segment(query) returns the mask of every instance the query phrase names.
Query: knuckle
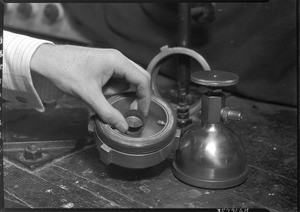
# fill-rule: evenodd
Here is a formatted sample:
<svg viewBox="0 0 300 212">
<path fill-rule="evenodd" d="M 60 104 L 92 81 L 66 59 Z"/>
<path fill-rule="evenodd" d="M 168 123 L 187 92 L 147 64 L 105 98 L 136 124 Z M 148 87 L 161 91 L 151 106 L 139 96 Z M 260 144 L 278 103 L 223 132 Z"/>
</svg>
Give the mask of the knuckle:
<svg viewBox="0 0 300 212">
<path fill-rule="evenodd" d="M 115 49 L 111 49 L 110 52 L 112 58 L 117 59 L 115 58 L 120 59 L 124 57 L 124 56 L 120 51 Z"/>
<path fill-rule="evenodd" d="M 141 80 L 142 84 L 146 86 L 150 86 L 150 80 L 151 82 L 150 78 L 143 74 Z"/>
<path fill-rule="evenodd" d="M 101 114 L 101 118 L 104 119 L 102 120 L 110 124 L 112 118 L 112 114 L 108 111 L 105 111 L 105 112 Z"/>
<path fill-rule="evenodd" d="M 122 65 L 122 64 L 126 63 L 126 57 L 119 51 L 115 49 L 110 49 L 108 53 L 108 57 L 110 61 L 114 64 L 118 66 L 118 65 Z"/>
</svg>

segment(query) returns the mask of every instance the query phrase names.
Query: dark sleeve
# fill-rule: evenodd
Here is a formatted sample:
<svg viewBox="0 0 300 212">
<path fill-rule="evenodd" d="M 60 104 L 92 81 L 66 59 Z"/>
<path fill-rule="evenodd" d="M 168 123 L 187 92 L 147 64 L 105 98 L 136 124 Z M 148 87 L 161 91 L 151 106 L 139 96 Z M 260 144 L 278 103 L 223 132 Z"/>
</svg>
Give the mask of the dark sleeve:
<svg viewBox="0 0 300 212">
<path fill-rule="evenodd" d="M 296 0 L 272 0 L 266 3 L 216 3 L 215 10 L 215 19 L 212 23 L 203 25 L 192 22 L 192 38 L 191 47 L 205 57 L 211 68 L 235 73 L 240 76 L 240 83 L 231 88 L 232 92 L 253 99 L 296 106 L 296 98 L 297 71 L 296 66 L 297 57 L 296 50 Z M 88 34 L 94 41 L 96 45 L 118 49 L 128 57 L 142 65 L 146 66 L 159 51 L 160 47 L 165 45 L 176 46 L 177 6 L 151 3 L 145 4 L 138 3 L 106 4 L 73 4 L 67 5 L 73 17 L 85 27 L 84 33 Z"/>
<path fill-rule="evenodd" d="M 240 83 L 236 85 L 232 90 L 236 92 L 250 98 L 277 103 L 292 105 L 296 105 L 297 70 L 296 21 L 296 2 L 293 0 L 282 1 L 278 0 L 272 0 L 267 3 L 217 4 L 216 10 L 217 16 L 214 22 L 209 25 L 206 30 L 208 39 L 205 45 L 199 48 L 199 51 L 203 52 L 212 68 L 217 69 L 234 72 L 240 76 Z"/>
</svg>

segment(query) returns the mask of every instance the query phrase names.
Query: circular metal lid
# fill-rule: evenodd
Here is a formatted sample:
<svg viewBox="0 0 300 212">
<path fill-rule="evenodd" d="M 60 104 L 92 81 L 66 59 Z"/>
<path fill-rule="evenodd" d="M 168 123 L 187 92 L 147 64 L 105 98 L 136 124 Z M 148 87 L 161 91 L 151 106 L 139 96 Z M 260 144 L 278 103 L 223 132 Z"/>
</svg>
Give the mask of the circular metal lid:
<svg viewBox="0 0 300 212">
<path fill-rule="evenodd" d="M 221 87 L 234 85 L 238 83 L 239 77 L 235 74 L 228 72 L 222 71 L 213 70 L 209 71 L 201 71 L 193 72 L 191 75 L 191 81 L 197 84 L 206 86 Z"/>
<path fill-rule="evenodd" d="M 144 124 L 145 122 L 145 118 L 142 112 L 138 110 L 132 110 L 132 109 L 127 111 L 123 114 L 127 123 L 129 127 L 128 131 L 127 132 L 128 135 L 136 136 L 140 136 L 139 135 L 143 129 Z"/>
<path fill-rule="evenodd" d="M 144 120 L 136 114 L 132 114 L 127 111 L 132 111 L 130 108 L 131 103 L 137 98 L 131 94 L 125 93 L 127 94 L 117 95 L 110 98 L 108 100 L 111 105 L 120 111 L 120 112 L 129 118 L 126 122 L 132 122 L 132 127 L 136 127 L 136 125 L 143 121 L 142 129 L 137 133 L 133 132 L 122 133 L 116 129 L 109 125 L 104 123 L 99 119 L 96 120 L 96 132 L 101 141 L 110 147 L 118 151 L 130 154 L 143 154 L 157 151 L 163 148 L 171 142 L 175 135 L 176 127 L 176 122 L 174 113 L 171 107 L 163 100 L 154 96 L 151 97 L 151 102 L 148 115 Z M 127 116 L 126 113 L 130 114 Z M 134 113 L 139 112 L 135 111 Z"/>
</svg>

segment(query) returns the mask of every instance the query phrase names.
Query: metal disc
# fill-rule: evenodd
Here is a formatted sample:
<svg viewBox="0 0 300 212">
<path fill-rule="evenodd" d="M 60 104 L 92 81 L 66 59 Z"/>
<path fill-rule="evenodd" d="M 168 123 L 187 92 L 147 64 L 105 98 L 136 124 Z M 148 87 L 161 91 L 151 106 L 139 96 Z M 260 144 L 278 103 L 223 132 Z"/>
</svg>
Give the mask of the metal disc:
<svg viewBox="0 0 300 212">
<path fill-rule="evenodd" d="M 193 72 L 191 75 L 191 81 L 197 84 L 206 86 L 221 87 L 234 85 L 238 83 L 239 77 L 235 74 L 228 72 L 222 71 L 213 70 L 209 71 L 201 71 Z"/>
</svg>

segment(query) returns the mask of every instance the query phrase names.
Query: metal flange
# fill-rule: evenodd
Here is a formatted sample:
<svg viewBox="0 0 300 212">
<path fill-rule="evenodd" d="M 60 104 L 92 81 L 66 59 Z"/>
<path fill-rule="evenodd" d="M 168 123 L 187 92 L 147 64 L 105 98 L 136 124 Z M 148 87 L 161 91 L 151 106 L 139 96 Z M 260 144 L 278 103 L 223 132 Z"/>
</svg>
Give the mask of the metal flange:
<svg viewBox="0 0 300 212">
<path fill-rule="evenodd" d="M 154 94 L 156 96 L 160 98 L 164 98 L 160 95 L 157 85 L 157 79 L 158 73 L 163 62 L 167 60 L 171 57 L 177 55 L 185 55 L 190 57 L 194 59 L 203 67 L 204 71 L 209 71 L 210 67 L 206 60 L 198 53 L 195 51 L 191 49 L 183 47 L 174 47 L 170 48 L 167 46 L 163 46 L 160 50 L 162 51 L 154 57 L 149 64 L 147 68 L 147 70 L 151 75 L 151 87 Z M 201 107 L 201 100 L 199 100 L 190 106 L 190 114 L 194 114 L 193 113 L 198 111 Z"/>
<path fill-rule="evenodd" d="M 97 148 L 100 153 L 100 160 L 106 164 L 106 165 L 113 164 L 128 168 L 135 168 L 133 169 L 145 168 L 153 166 L 165 160 L 171 153 L 174 149 L 174 143 L 179 142 L 179 137 L 173 137 L 173 139 L 164 147 L 154 152 L 147 153 L 141 154 L 135 154 L 123 152 L 113 149 L 104 143 L 101 139 L 97 133 L 94 135 L 96 136 L 97 144 Z"/>
</svg>

